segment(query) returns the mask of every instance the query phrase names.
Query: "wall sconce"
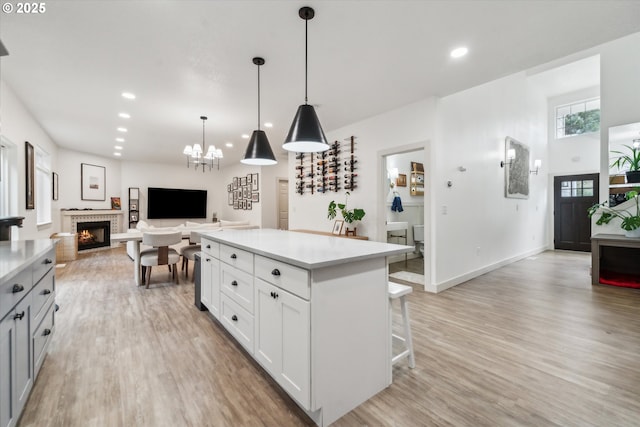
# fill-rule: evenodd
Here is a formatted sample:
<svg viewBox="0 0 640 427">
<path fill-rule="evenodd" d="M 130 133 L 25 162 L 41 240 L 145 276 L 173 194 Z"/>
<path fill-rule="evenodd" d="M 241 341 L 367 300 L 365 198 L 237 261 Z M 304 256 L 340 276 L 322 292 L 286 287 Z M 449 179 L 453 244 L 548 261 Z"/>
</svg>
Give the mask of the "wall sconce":
<svg viewBox="0 0 640 427">
<path fill-rule="evenodd" d="M 536 159 L 534 162 L 534 170 L 530 170 L 530 174 L 535 174 L 537 175 L 541 166 L 541 161 L 540 159 Z"/>
<path fill-rule="evenodd" d="M 511 165 L 516 157 L 516 153 L 515 149 L 508 149 L 507 152 L 507 161 L 501 161 L 500 165 L 503 169 L 505 165 Z"/>
</svg>

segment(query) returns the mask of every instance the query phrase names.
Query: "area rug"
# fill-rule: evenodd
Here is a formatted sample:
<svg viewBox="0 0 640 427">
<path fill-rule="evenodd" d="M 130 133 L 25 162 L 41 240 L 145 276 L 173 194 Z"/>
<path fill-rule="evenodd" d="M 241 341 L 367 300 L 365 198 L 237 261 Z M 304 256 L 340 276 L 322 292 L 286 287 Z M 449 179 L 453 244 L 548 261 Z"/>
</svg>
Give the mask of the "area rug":
<svg viewBox="0 0 640 427">
<path fill-rule="evenodd" d="M 390 278 L 394 278 L 396 279 L 419 284 L 424 285 L 425 281 L 424 279 L 424 275 L 410 272 L 406 271 L 401 271 L 399 272 L 393 273 L 389 275 Z"/>
</svg>

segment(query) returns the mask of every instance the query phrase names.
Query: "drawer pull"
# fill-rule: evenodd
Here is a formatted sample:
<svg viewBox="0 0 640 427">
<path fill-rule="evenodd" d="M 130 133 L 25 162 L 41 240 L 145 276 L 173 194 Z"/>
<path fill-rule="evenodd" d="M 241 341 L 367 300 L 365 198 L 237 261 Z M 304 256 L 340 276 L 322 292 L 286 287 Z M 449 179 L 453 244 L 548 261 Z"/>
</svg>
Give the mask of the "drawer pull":
<svg viewBox="0 0 640 427">
<path fill-rule="evenodd" d="M 277 293 L 272 291 L 270 294 L 272 298 L 276 299 L 280 296 Z"/>
<path fill-rule="evenodd" d="M 277 268 L 272 270 L 271 274 L 275 276 L 280 276 L 281 274 L 280 272 Z"/>
<path fill-rule="evenodd" d="M 231 319 L 233 321 L 238 321 L 238 319 L 236 315 L 233 315 Z"/>
<path fill-rule="evenodd" d="M 212 260 L 210 258 L 206 258 L 206 262 L 210 262 Z"/>
<path fill-rule="evenodd" d="M 54 262 L 51 259 L 47 258 L 46 258 L 43 263 L 46 264 L 50 264 Z"/>
<path fill-rule="evenodd" d="M 15 320 L 20 320 L 24 317 L 25 313 L 23 310 L 21 313 L 19 313 L 15 314 L 14 319 Z"/>
<path fill-rule="evenodd" d="M 23 286 L 19 284 L 14 284 L 12 290 L 13 293 L 16 293 L 24 291 L 24 286 Z"/>
<path fill-rule="evenodd" d="M 238 282 L 235 280 L 234 279 L 231 283 L 232 286 L 238 286 Z"/>
<path fill-rule="evenodd" d="M 207 244 L 206 248 L 209 249 L 211 248 L 211 245 L 209 244 Z"/>
<path fill-rule="evenodd" d="M 236 259 L 237 257 L 235 253 L 233 254 L 231 254 L 230 257 L 232 259 Z"/>
<path fill-rule="evenodd" d="M 51 293 L 52 292 L 48 289 L 44 289 L 42 292 L 43 295 L 47 295 Z"/>
<path fill-rule="evenodd" d="M 46 328 L 43 332 L 43 336 L 46 336 L 51 334 L 51 330 L 47 328 L 47 330 Z"/>
</svg>

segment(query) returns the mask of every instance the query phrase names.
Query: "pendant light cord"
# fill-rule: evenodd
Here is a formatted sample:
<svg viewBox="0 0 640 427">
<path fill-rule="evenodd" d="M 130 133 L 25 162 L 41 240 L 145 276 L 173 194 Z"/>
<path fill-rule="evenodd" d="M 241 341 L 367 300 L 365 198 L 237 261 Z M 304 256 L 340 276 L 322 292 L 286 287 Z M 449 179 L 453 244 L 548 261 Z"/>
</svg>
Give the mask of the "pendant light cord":
<svg viewBox="0 0 640 427">
<path fill-rule="evenodd" d="M 305 19 L 305 105 L 306 105 L 308 101 L 307 92 L 307 83 L 308 77 L 307 79 L 308 67 L 308 19 Z"/>
<path fill-rule="evenodd" d="M 258 65 L 258 108 L 258 130 L 260 130 L 260 126 L 261 122 L 260 117 L 260 65 Z"/>
</svg>

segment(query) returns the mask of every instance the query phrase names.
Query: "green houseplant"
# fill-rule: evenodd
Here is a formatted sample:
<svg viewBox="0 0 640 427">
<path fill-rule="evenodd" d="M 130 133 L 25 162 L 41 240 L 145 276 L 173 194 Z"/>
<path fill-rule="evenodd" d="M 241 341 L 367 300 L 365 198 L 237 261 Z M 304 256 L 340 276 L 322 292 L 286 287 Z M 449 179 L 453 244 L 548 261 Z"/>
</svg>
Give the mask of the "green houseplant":
<svg viewBox="0 0 640 427">
<path fill-rule="evenodd" d="M 609 224 L 615 217 L 621 220 L 621 228 L 624 230 L 627 237 L 640 237 L 640 197 L 638 197 L 638 191 L 633 190 L 626 193 L 627 199 L 630 200 L 635 200 L 635 213 L 624 209 L 614 209 L 607 206 L 607 202 L 598 203 L 592 206 L 588 209 L 588 214 L 590 218 L 595 214 L 600 213 L 600 217 L 596 221 L 597 225 Z"/>
<path fill-rule="evenodd" d="M 632 145 L 622 145 L 628 149 L 628 152 L 618 151 L 612 151 L 610 152 L 620 155 L 612 162 L 611 167 L 616 167 L 620 170 L 624 168 L 628 165 L 628 169 L 626 173 L 628 183 L 640 183 L 640 139 L 635 139 Z"/>
<path fill-rule="evenodd" d="M 365 215 L 365 211 L 359 208 L 355 208 L 350 210 L 347 207 L 348 197 L 351 193 L 347 192 L 345 194 L 345 203 L 343 204 L 337 203 L 333 200 L 329 203 L 328 208 L 328 213 L 327 218 L 333 220 L 337 215 L 337 211 L 339 210 L 345 222 L 350 225 L 354 225 L 354 229 L 353 233 L 355 236 L 355 226 L 354 224 L 361 220 Z"/>
</svg>

